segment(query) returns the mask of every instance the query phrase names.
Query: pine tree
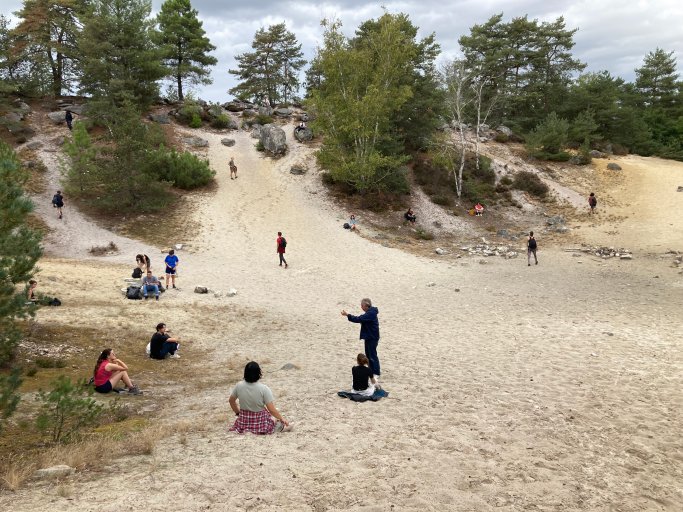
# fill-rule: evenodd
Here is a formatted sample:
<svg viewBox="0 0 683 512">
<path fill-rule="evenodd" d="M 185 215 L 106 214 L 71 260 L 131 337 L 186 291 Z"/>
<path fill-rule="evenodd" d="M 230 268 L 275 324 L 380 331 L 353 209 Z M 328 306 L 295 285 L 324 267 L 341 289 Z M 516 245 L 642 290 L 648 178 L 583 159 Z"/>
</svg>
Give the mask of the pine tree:
<svg viewBox="0 0 683 512">
<path fill-rule="evenodd" d="M 34 207 L 28 198 L 24 196 L 22 188 L 28 177 L 11 149 L 0 141 L 0 366 L 4 366 L 12 360 L 16 347 L 20 340 L 21 333 L 16 324 L 17 320 L 32 314 L 33 309 L 25 306 L 26 296 L 26 283 L 32 277 L 36 263 L 41 256 L 40 235 L 26 226 L 27 216 Z M 19 371 L 16 370 L 8 375 L 0 375 L 0 421 L 6 418 L 12 413 L 18 402 L 16 391 L 20 384 Z"/>
<path fill-rule="evenodd" d="M 82 63 L 81 92 L 92 96 L 97 107 L 92 110 L 98 118 L 106 115 L 107 111 L 122 105 L 126 101 L 132 101 L 141 108 L 147 107 L 158 97 L 159 91 L 158 81 L 167 73 L 161 63 L 162 53 L 152 39 L 154 21 L 150 19 L 151 5 L 150 0 L 94 0 L 91 10 L 85 18 L 84 27 L 79 43 L 83 56 Z"/>
<path fill-rule="evenodd" d="M 15 51 L 44 72 L 49 72 L 51 76 L 51 91 L 54 96 L 60 96 L 64 90 L 68 90 L 77 73 L 76 66 L 79 56 L 77 41 L 79 30 L 79 17 L 84 11 L 86 0 L 25 0 L 22 9 L 15 14 L 21 19 L 13 32 L 16 37 Z"/>
<path fill-rule="evenodd" d="M 267 30 L 262 28 L 257 31 L 252 44 L 253 52 L 249 52 L 235 56 L 239 66 L 237 70 L 228 70 L 232 74 L 238 76 L 240 83 L 236 86 L 230 89 L 230 93 L 242 98 L 261 101 L 267 98 L 270 106 L 274 106 L 281 101 L 288 102 L 293 92 L 298 90 L 299 84 L 298 72 L 307 62 L 302 58 L 303 54 L 294 34 L 288 31 L 284 23 L 269 26 Z"/>
<path fill-rule="evenodd" d="M 645 57 L 643 66 L 635 70 L 636 74 L 636 80 L 635 84 L 644 101 L 647 106 L 669 109 L 675 106 L 678 95 L 678 76 L 676 61 L 673 51 L 667 53 L 658 47 L 655 51 L 648 53 Z"/>
<path fill-rule="evenodd" d="M 159 25 L 158 41 L 164 53 L 164 61 L 168 70 L 168 76 L 174 79 L 177 87 L 178 99 L 183 102 L 183 83 L 188 82 L 192 84 L 211 84 L 209 67 L 217 64 L 217 58 L 207 54 L 216 49 L 205 35 L 202 23 L 198 18 L 198 12 L 191 7 L 190 0 L 166 0 L 162 5 L 157 21 Z"/>
</svg>

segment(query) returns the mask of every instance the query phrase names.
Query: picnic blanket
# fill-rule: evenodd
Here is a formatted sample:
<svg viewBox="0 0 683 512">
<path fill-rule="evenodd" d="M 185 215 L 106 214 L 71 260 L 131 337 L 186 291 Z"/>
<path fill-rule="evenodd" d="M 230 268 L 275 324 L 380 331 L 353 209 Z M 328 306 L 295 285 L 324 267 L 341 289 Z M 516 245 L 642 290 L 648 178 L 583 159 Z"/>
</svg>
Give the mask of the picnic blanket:
<svg viewBox="0 0 683 512">
<path fill-rule="evenodd" d="M 377 401 L 384 397 L 388 397 L 389 393 L 382 389 L 376 389 L 372 396 L 367 396 L 356 393 L 344 391 L 339 391 L 337 394 L 339 397 L 351 399 L 353 401 L 359 402 L 372 401 L 376 402 Z"/>
</svg>

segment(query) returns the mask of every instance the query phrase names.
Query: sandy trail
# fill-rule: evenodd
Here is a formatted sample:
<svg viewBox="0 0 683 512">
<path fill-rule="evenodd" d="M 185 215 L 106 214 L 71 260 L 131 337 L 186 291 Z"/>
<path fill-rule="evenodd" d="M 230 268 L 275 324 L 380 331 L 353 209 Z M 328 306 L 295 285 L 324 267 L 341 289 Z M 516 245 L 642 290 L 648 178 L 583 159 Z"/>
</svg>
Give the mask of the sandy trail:
<svg viewBox="0 0 683 512">
<path fill-rule="evenodd" d="M 165 411 L 168 422 L 180 417 L 204 424 L 207 416 L 215 419 L 204 429 L 190 434 L 185 445 L 173 437 L 160 443 L 153 457 L 115 461 L 105 485 L 118 491 L 103 496 L 101 480 L 74 477 L 71 499 L 58 497 L 53 486 L 41 483 L 0 499 L 13 510 L 167 510 L 170 502 L 179 510 L 544 510 L 679 510 L 683 505 L 681 452 L 683 352 L 678 343 L 683 335 L 680 319 L 683 290 L 663 260 L 608 262 L 541 248 L 540 265 L 529 268 L 523 260 L 426 259 L 385 247 L 340 228 L 346 215 L 324 198 L 314 175 L 291 176 L 289 166 L 308 157 L 309 148 L 290 142 L 290 153 L 280 161 L 265 158 L 253 149 L 254 139 L 239 131 L 234 149 L 221 146 L 219 135 L 207 134 L 211 164 L 217 170 L 218 190 L 195 210 L 203 228 L 191 242 L 193 253 L 181 252 L 181 292 L 168 294 L 154 313 L 134 320 L 150 322 L 162 312 L 213 356 L 196 371 L 216 381 L 196 396 L 178 396 Z M 249 359 L 261 361 L 281 412 L 296 425 L 293 434 L 263 438 L 229 434 L 227 396 L 233 383 L 221 377 L 227 365 Z M 357 404 L 335 397 L 336 390 L 348 388 L 354 357 L 361 350 L 357 327 L 338 315 L 342 307 L 358 313 L 361 297 L 369 296 L 380 309 L 382 380 L 391 397 L 378 403 Z M 286 235 L 289 270 L 278 267 L 274 240 L 279 229 Z M 222 291 L 233 286 L 240 293 L 232 299 L 190 293 L 196 283 Z M 234 154 L 240 178 L 230 181 L 226 162 Z M 118 298 L 123 315 L 137 307 Z M 279 370 L 288 361 L 300 369 Z M 236 320 L 233 303 L 244 309 Z"/>
</svg>

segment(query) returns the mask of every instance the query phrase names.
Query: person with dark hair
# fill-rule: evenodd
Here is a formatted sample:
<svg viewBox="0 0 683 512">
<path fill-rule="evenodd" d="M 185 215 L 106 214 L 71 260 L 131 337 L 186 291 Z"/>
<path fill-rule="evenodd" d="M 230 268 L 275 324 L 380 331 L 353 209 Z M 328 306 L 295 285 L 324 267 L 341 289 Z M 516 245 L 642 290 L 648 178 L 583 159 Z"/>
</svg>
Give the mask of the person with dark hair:
<svg viewBox="0 0 683 512">
<path fill-rule="evenodd" d="M 278 236 L 276 240 L 276 247 L 277 247 L 276 251 L 279 257 L 279 267 L 284 263 L 285 269 L 289 267 L 284 257 L 285 252 L 287 243 L 286 239 L 282 236 L 282 232 L 278 232 Z"/>
<path fill-rule="evenodd" d="M 169 356 L 177 359 L 181 357 L 177 352 L 179 348 L 179 338 L 171 337 L 165 323 L 159 323 L 156 327 L 156 333 L 152 336 L 149 347 L 150 347 L 149 354 L 152 359 L 162 360 Z"/>
<path fill-rule="evenodd" d="M 291 430 L 290 424 L 282 416 L 274 404 L 272 391 L 265 385 L 257 381 L 263 376 L 259 364 L 253 361 L 246 364 L 244 371 L 244 380 L 239 382 L 232 390 L 229 400 L 230 406 L 237 417 L 229 431 L 241 433 L 250 432 L 256 434 L 269 434 Z M 275 423 L 273 417 L 277 420 Z"/>
<path fill-rule="evenodd" d="M 142 288 L 144 299 L 148 299 L 148 294 L 151 290 L 155 295 L 155 300 L 158 301 L 160 294 L 160 284 L 161 284 L 156 276 L 154 276 L 151 270 L 147 270 L 146 276 L 142 280 Z"/>
<path fill-rule="evenodd" d="M 66 110 L 65 117 L 65 119 L 67 126 L 70 131 L 72 130 L 73 115 L 71 111 L 70 110 Z"/>
<path fill-rule="evenodd" d="M 528 266 L 531 266 L 531 256 L 534 256 L 536 266 L 538 263 L 538 261 L 536 253 L 537 249 L 537 242 L 534 236 L 534 231 L 530 231 L 527 243 L 528 255 Z"/>
<path fill-rule="evenodd" d="M 30 302 L 35 302 L 39 301 L 37 296 L 36 298 L 35 291 L 38 285 L 37 281 L 33 279 L 30 279 L 28 283 L 29 285 L 27 291 L 27 300 Z"/>
<path fill-rule="evenodd" d="M 405 220 L 414 224 L 416 221 L 416 216 L 413 212 L 412 208 L 409 208 L 405 214 L 404 215 Z"/>
<path fill-rule="evenodd" d="M 590 209 L 590 214 L 594 214 L 595 213 L 595 209 L 597 205 L 597 199 L 594 193 L 592 191 L 588 197 L 588 201 Z"/>
<path fill-rule="evenodd" d="M 175 290 L 175 280 L 177 273 L 177 268 L 179 260 L 175 253 L 173 249 L 171 249 L 165 259 L 166 271 L 166 289 L 170 288 L 169 287 L 169 282 L 172 282 L 172 286 Z"/>
<path fill-rule="evenodd" d="M 357 366 L 352 367 L 352 386 L 353 392 L 365 396 L 372 396 L 379 385 L 375 378 L 374 379 L 372 370 L 368 367 L 369 363 L 369 360 L 365 354 L 359 353 L 357 356 Z"/>
<path fill-rule="evenodd" d="M 63 214 L 62 209 L 64 206 L 64 198 L 60 190 L 58 190 L 56 194 L 53 197 L 52 201 L 53 207 L 57 208 L 58 214 L 58 218 L 62 220 Z"/>
<path fill-rule="evenodd" d="M 137 254 L 136 257 L 136 263 L 142 274 L 144 274 L 151 269 L 151 262 L 149 257 L 145 254 Z"/>
<path fill-rule="evenodd" d="M 349 314 L 343 309 L 340 314 L 347 317 L 348 321 L 361 324 L 360 334 L 359 338 L 364 340 L 365 350 L 365 354 L 368 358 L 375 379 L 378 381 L 380 374 L 380 364 L 377 353 L 377 348 L 380 337 L 378 317 L 378 308 L 372 306 L 371 300 L 368 298 L 361 299 L 361 308 L 364 312 L 362 315 L 356 316 Z"/>
<path fill-rule="evenodd" d="M 237 179 L 237 167 L 234 161 L 234 157 L 231 157 L 230 162 L 229 160 L 230 176 L 231 181 L 232 179 Z M 234 174 L 234 178 L 233 178 L 233 174 Z"/>
<path fill-rule="evenodd" d="M 129 394 L 136 395 L 140 395 L 144 393 L 135 385 L 129 377 L 127 365 L 115 356 L 113 349 L 109 348 L 102 351 L 97 361 L 93 374 L 94 379 L 95 391 L 101 393 L 108 393 L 114 390 L 119 381 L 123 381 L 127 388 Z"/>
</svg>

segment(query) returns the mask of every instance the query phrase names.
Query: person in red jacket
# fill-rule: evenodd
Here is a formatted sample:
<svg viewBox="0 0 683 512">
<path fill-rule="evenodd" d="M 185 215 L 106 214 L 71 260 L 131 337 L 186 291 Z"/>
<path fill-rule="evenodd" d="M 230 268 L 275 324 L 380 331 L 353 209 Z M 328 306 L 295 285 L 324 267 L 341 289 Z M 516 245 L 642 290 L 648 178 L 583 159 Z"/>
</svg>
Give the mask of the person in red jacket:
<svg viewBox="0 0 683 512">
<path fill-rule="evenodd" d="M 286 239 L 282 236 L 282 232 L 278 232 L 278 236 L 276 240 L 276 247 L 277 247 L 276 251 L 279 256 L 279 266 L 282 266 L 284 262 L 285 269 L 289 267 L 284 257 L 285 252 L 287 243 Z"/>
</svg>

